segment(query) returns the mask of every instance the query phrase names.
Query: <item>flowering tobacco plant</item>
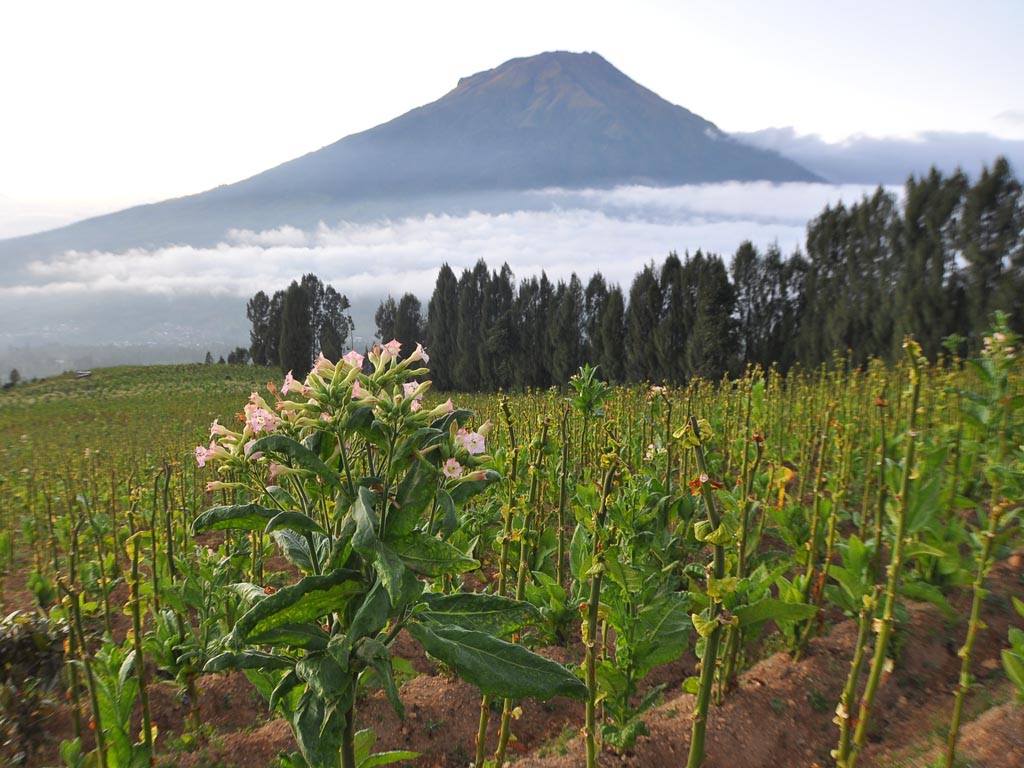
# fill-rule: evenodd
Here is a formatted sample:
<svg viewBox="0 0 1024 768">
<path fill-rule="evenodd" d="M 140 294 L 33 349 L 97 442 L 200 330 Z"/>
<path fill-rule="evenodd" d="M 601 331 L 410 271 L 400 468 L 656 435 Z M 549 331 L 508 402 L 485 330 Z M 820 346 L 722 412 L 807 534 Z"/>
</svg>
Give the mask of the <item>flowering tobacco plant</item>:
<svg viewBox="0 0 1024 768">
<path fill-rule="evenodd" d="M 209 482 L 208 489 L 234 488 L 249 495 L 250 503 L 210 508 L 194 521 L 193 532 L 232 529 L 270 535 L 280 551 L 302 574 L 295 583 L 273 592 L 256 583 L 231 586 L 252 605 L 236 622 L 222 652 L 207 663 L 206 672 L 237 668 L 271 680 L 269 702 L 288 717 L 305 761 L 311 766 L 356 768 L 354 709 L 360 675 L 373 670 L 399 715 L 402 711 L 388 647 L 403 627 L 432 654 L 489 695 L 516 697 L 586 696 L 585 686 L 565 668 L 499 638 L 537 621 L 529 606 L 499 596 L 463 593 L 443 595 L 430 588 L 433 579 L 449 578 L 478 567 L 478 562 L 446 540 L 460 526 L 459 508 L 499 478 L 485 452 L 489 422 L 474 431 L 468 428 L 472 413 L 456 409 L 450 400 L 429 410 L 420 399 L 429 387 L 426 353 L 420 345 L 405 361 L 399 358 L 400 344 L 394 340 L 369 352 L 370 373 L 364 372 L 364 357 L 353 350 L 335 364 L 321 356 L 304 383 L 287 376 L 273 405 L 254 392 L 240 417 L 241 432 L 213 423 L 210 446 L 195 449 L 198 464 L 212 463 L 231 480 Z"/>
</svg>

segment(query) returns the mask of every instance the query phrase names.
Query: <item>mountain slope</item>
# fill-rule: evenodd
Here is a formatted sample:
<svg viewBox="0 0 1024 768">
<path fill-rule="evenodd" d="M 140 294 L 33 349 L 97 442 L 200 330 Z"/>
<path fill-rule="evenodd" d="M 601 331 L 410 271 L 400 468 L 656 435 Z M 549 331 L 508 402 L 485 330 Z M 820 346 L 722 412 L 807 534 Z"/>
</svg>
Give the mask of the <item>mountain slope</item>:
<svg viewBox="0 0 1024 768">
<path fill-rule="evenodd" d="M 187 197 L 133 208 L 80 222 L 57 230 L 0 242 L 0 260 L 9 263 L 25 255 L 48 256 L 69 249 L 119 249 L 177 243 L 207 245 L 218 241 L 231 228 L 267 229 L 287 224 L 306 228 L 321 220 L 356 219 L 459 204 L 458 197 L 482 192 L 550 187 L 606 187 L 626 183 L 665 185 L 736 180 L 799 181 L 817 177 L 779 154 L 736 141 L 703 118 L 670 103 L 628 78 L 596 53 L 553 52 L 509 61 L 494 69 L 464 78 L 444 97 L 379 126 L 351 136 L 241 182 Z"/>
</svg>

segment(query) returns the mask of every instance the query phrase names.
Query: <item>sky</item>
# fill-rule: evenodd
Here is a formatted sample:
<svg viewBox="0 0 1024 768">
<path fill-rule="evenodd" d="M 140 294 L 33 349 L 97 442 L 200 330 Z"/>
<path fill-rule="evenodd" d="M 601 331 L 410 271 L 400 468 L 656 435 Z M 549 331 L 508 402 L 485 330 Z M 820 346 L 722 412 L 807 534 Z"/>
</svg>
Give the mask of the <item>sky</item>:
<svg viewBox="0 0 1024 768">
<path fill-rule="evenodd" d="M 855 135 L 910 137 L 925 131 L 981 132 L 1024 140 L 1024 95 L 1018 51 L 1024 4 L 1015 0 L 826 3 L 796 0 L 770 2 L 600 1 L 489 3 L 397 0 L 387 3 L 225 1 L 132 2 L 56 0 L 0 5 L 0 183 L 0 237 L 38 230 L 96 213 L 187 194 L 236 181 L 440 98 L 464 76 L 494 67 L 509 59 L 550 50 L 596 51 L 634 80 L 733 133 L 783 126 L 833 143 Z"/>
</svg>

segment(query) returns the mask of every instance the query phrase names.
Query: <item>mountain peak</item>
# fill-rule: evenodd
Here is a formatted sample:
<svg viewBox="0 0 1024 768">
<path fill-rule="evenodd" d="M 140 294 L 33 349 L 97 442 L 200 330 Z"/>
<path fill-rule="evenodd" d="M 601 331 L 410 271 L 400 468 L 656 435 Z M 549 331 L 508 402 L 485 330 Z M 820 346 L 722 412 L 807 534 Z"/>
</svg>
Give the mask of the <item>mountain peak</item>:
<svg viewBox="0 0 1024 768">
<path fill-rule="evenodd" d="M 507 61 L 499 66 L 461 79 L 455 88 L 436 101 L 245 180 L 185 198 L 134 208 L 48 233 L 19 239 L 18 249 L 119 248 L 175 242 L 216 242 L 229 228 L 268 229 L 284 225 L 311 226 L 321 219 L 335 221 L 351 212 L 442 199 L 551 187 L 578 188 L 636 184 L 664 186 L 736 180 L 809 181 L 817 178 L 782 155 L 735 141 L 707 120 L 664 99 L 623 74 L 599 54 L 555 51 Z"/>
</svg>

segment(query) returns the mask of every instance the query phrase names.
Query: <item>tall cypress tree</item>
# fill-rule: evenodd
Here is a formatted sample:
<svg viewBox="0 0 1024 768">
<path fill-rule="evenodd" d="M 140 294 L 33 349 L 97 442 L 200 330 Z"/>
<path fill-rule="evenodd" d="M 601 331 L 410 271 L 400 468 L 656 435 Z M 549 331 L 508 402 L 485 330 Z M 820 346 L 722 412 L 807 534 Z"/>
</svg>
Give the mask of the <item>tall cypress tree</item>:
<svg viewBox="0 0 1024 768">
<path fill-rule="evenodd" d="M 625 338 L 625 302 L 622 290 L 618 285 L 614 285 L 609 289 L 607 297 L 600 310 L 599 319 L 599 350 L 594 362 L 601 367 L 603 378 L 613 383 L 623 383 L 627 382 L 626 369 Z"/>
<path fill-rule="evenodd" d="M 296 380 L 304 378 L 312 367 L 314 348 L 310 299 L 306 290 L 297 282 L 293 281 L 285 293 L 282 306 L 279 357 L 282 372 L 291 371 Z"/>
<path fill-rule="evenodd" d="M 661 318 L 662 297 L 659 281 L 653 266 L 649 264 L 636 275 L 630 288 L 628 304 L 625 321 L 625 342 L 627 365 L 626 376 L 628 380 L 638 382 L 652 382 L 657 380 L 659 371 L 657 356 L 653 341 L 655 333 Z"/>
<path fill-rule="evenodd" d="M 968 305 L 966 313 L 970 328 L 977 337 L 988 326 L 993 311 L 999 309 L 1011 313 L 1011 319 L 1019 328 L 1023 319 L 1015 315 L 1022 310 L 1022 262 L 1024 258 L 1024 199 L 1021 183 L 1013 176 L 1006 158 L 999 156 L 990 169 L 985 165 L 979 178 L 966 192 L 959 234 L 959 246 L 966 264 L 965 287 Z"/>
<path fill-rule="evenodd" d="M 446 262 L 439 270 L 434 290 L 428 305 L 427 326 L 426 330 L 427 346 L 431 359 L 431 366 L 434 385 L 442 391 L 452 389 L 454 382 L 454 368 L 457 346 L 458 322 L 458 282 L 452 269 Z"/>
</svg>

